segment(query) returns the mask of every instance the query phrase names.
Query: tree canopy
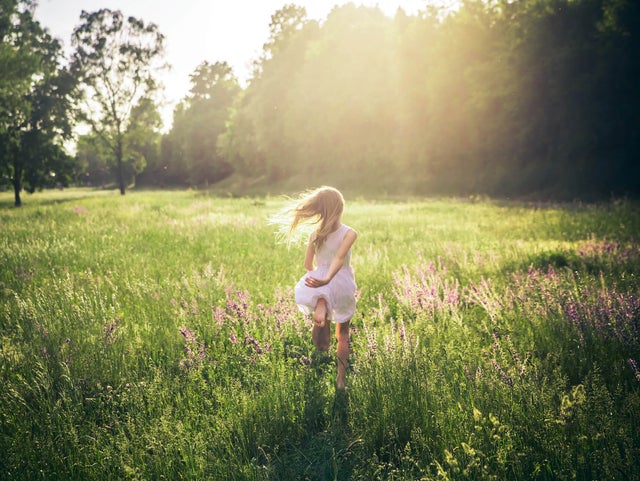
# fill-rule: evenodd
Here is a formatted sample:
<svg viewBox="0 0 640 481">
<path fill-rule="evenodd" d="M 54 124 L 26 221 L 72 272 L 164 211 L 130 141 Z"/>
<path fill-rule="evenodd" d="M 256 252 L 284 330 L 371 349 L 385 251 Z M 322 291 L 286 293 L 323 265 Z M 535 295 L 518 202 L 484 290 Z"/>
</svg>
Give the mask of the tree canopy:
<svg viewBox="0 0 640 481">
<path fill-rule="evenodd" d="M 220 153 L 218 146 L 219 137 L 227 130 L 227 122 L 231 115 L 233 105 L 241 90 L 230 66 L 225 62 L 210 63 L 204 60 L 191 75 L 191 88 L 189 93 L 175 109 L 172 130 L 167 134 L 164 144 L 170 169 L 164 169 L 158 180 L 164 184 L 177 181 L 189 185 L 200 185 L 214 183 L 228 176 L 234 169 Z M 174 162 L 179 158 L 179 163 Z"/>
<path fill-rule="evenodd" d="M 590 197 L 638 193 L 639 155 L 639 96 L 634 85 L 640 63 L 638 6 L 633 2 L 602 0 L 544 0 L 516 2 L 467 0 L 457 11 L 446 14 L 433 8 L 412 17 L 399 10 L 394 18 L 385 17 L 378 9 L 348 4 L 334 9 L 323 24 L 306 20 L 304 12 L 290 5 L 273 16 L 272 37 L 230 124 L 234 141 L 228 145 L 228 155 L 235 158 L 234 166 L 245 175 L 265 175 L 268 180 L 299 179 L 296 183 L 323 182 L 391 191 L 440 194 L 545 195 L 557 197 Z"/>
<path fill-rule="evenodd" d="M 337 5 L 323 21 L 308 19 L 305 9 L 290 3 L 272 14 L 269 34 L 246 85 L 241 85 L 227 62 L 203 60 L 191 74 L 191 89 L 175 108 L 172 127 L 163 134 L 154 97 L 164 40 L 156 25 L 107 9 L 83 14 L 73 36 L 72 77 L 59 65 L 59 46 L 32 18 L 29 0 L 0 0 L 0 66 L 7 74 L 0 79 L 0 168 L 4 180 L 14 177 L 30 186 L 43 185 L 67 165 L 60 141 L 69 127 L 68 86 L 77 81 L 82 98 L 80 118 L 92 127 L 92 133 L 78 139 L 76 180 L 96 184 L 109 183 L 114 173 L 121 193 L 133 179 L 149 185 L 206 186 L 231 177 L 227 185 L 261 185 L 263 190 L 296 190 L 324 182 L 355 191 L 406 194 L 522 196 L 587 199 L 640 193 L 640 92 L 636 86 L 640 65 L 640 3 L 623 0 L 464 0 L 455 11 L 430 7 L 410 16 L 400 9 L 390 18 L 377 7 Z"/>
<path fill-rule="evenodd" d="M 79 80 L 82 101 L 80 110 L 82 117 L 107 147 L 115 164 L 120 192 L 124 194 L 128 182 L 126 168 L 135 173 L 141 172 L 145 165 L 135 151 L 129 149 L 130 145 L 127 134 L 135 131 L 137 127 L 131 123 L 135 118 L 136 108 L 141 108 L 159 86 L 156 79 L 160 59 L 162 55 L 164 38 L 154 23 L 145 24 L 142 20 L 133 17 L 125 17 L 121 11 L 104 8 L 93 13 L 82 11 L 81 22 L 73 32 L 72 42 L 76 49 L 72 59 L 72 68 Z"/>
<path fill-rule="evenodd" d="M 21 205 L 21 192 L 24 187 L 31 192 L 48 185 L 67 184 L 72 174 L 72 160 L 61 145 L 71 134 L 72 93 L 75 85 L 74 79 L 62 65 L 61 45 L 33 17 L 33 5 L 30 1 L 2 0 L 0 4 L 0 80 L 0 183 L 10 183 L 13 187 L 16 207 Z"/>
</svg>

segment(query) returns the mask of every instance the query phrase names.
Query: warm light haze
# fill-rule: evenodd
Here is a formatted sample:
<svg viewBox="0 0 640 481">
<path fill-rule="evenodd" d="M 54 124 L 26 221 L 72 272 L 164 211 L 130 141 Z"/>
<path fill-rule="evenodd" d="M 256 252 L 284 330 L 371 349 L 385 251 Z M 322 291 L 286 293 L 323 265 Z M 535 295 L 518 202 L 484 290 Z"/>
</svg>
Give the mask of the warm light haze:
<svg viewBox="0 0 640 481">
<path fill-rule="evenodd" d="M 638 191 L 638 116 L 640 97 L 635 81 L 639 56 L 637 2 L 612 2 L 608 0 L 534 0 L 488 2 L 484 0 L 359 0 L 230 2 L 194 0 L 184 2 L 105 0 L 42 0 L 34 14 L 41 24 L 65 44 L 60 63 L 73 58 L 70 37 L 82 20 L 103 9 L 137 19 L 161 36 L 162 58 L 156 53 L 147 75 L 162 86 L 144 106 L 138 103 L 143 93 L 135 89 L 129 99 L 103 103 L 108 114 L 116 104 L 124 114 L 111 122 L 113 138 L 131 145 L 129 154 L 121 156 L 129 172 L 120 185 L 210 186 L 227 179 L 233 187 L 293 191 L 313 183 L 360 190 L 428 194 L 530 195 L 568 199 L 630 194 Z M 96 136 L 104 125 L 76 138 L 75 154 L 83 166 L 80 177 L 98 186 L 111 181 L 111 163 L 124 149 L 112 149 L 114 155 L 104 156 Z M 97 32 L 91 39 L 118 40 L 106 30 Z M 85 119 L 101 122 L 108 117 L 85 112 Z M 69 115 L 77 134 L 84 119 Z M 135 56 L 118 63 L 133 68 Z M 19 84 L 6 77 L 7 91 Z M 105 55 L 111 59 L 119 50 L 117 45 Z M 105 98 L 93 91 L 86 98 Z M 168 63 L 170 71 L 155 68 Z"/>
<path fill-rule="evenodd" d="M 81 10 L 94 11 L 102 8 L 119 9 L 126 15 L 133 15 L 147 22 L 156 23 L 165 37 L 166 59 L 172 69 L 162 74 L 164 88 L 164 105 L 161 110 L 166 129 L 170 127 L 173 107 L 189 91 L 189 76 L 201 62 L 227 61 L 240 81 L 245 85 L 251 73 L 251 63 L 261 54 L 263 45 L 268 38 L 271 15 L 287 3 L 293 3 L 305 8 L 309 19 L 324 20 L 333 7 L 350 2 L 334 0 L 306 0 L 291 2 L 280 0 L 250 1 L 246 0 L 232 1 L 189 0 L 182 2 L 164 0 L 40 0 L 36 12 L 36 17 L 56 37 L 62 41 L 65 49 L 70 50 L 70 38 L 74 27 L 78 24 Z M 413 14 L 422 9 L 430 2 L 422 0 L 365 0 L 352 3 L 357 5 L 378 6 L 386 15 L 393 16 L 400 7 L 408 14 Z M 437 4 L 447 4 L 445 0 Z"/>
</svg>

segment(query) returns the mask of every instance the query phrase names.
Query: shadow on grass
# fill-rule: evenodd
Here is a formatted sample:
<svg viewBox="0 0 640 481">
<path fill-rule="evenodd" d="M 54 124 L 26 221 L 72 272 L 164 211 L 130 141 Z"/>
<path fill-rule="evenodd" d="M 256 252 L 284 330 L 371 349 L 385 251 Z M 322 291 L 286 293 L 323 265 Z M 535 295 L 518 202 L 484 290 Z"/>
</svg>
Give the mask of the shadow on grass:
<svg viewBox="0 0 640 481">
<path fill-rule="evenodd" d="M 13 194 L 0 197 L 0 209 L 16 209 L 24 207 L 36 207 L 49 206 L 80 201 L 88 198 L 95 197 L 96 193 L 105 194 L 111 192 L 115 193 L 114 189 L 93 188 L 84 190 L 83 188 L 82 192 L 74 191 L 56 191 L 55 197 L 39 198 L 37 192 L 33 194 L 25 193 L 21 193 L 22 206 L 16 207 Z M 46 190 L 45 193 L 53 193 L 53 190 Z"/>
<path fill-rule="evenodd" d="M 332 412 L 332 417 L 335 424 L 343 429 L 348 429 L 349 415 L 349 394 L 347 390 L 336 389 L 334 402 Z"/>
<path fill-rule="evenodd" d="M 322 481 L 347 480 L 351 479 L 354 468 L 361 461 L 358 450 L 361 444 L 359 440 L 354 441 L 349 424 L 349 394 L 347 390 L 338 390 L 330 387 L 332 378 L 331 373 L 336 364 L 325 361 L 325 357 L 320 357 L 316 371 L 311 371 L 305 386 L 305 396 L 304 429 L 306 436 L 297 442 L 292 442 L 282 447 L 272 465 L 269 479 L 280 480 L 299 480 Z"/>
</svg>

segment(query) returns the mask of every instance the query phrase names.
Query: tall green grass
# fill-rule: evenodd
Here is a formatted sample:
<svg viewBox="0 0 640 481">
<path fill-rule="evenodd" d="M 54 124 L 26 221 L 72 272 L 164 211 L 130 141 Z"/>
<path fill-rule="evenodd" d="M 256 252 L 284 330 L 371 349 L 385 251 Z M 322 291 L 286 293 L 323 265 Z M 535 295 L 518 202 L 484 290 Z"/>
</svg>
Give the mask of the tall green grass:
<svg viewBox="0 0 640 481">
<path fill-rule="evenodd" d="M 7 193 L 0 195 L 0 479 L 220 479 L 251 480 L 640 479 L 640 392 L 639 209 L 631 202 L 553 205 L 447 199 L 392 201 L 348 198 L 344 221 L 360 232 L 352 257 L 359 287 L 358 308 L 352 324 L 352 361 L 346 394 L 334 389 L 335 359 L 314 352 L 309 323 L 293 306 L 292 287 L 302 273 L 304 247 L 278 245 L 267 219 L 283 205 L 280 198 L 220 198 L 201 192 L 132 192 L 125 196 L 79 189 L 39 194 L 15 210 Z"/>
</svg>

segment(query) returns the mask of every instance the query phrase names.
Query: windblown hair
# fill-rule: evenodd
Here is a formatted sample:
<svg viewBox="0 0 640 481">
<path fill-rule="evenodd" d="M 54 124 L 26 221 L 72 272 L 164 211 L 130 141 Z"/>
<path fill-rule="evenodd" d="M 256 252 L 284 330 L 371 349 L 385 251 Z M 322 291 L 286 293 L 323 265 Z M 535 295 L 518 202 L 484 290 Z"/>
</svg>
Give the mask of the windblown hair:
<svg viewBox="0 0 640 481">
<path fill-rule="evenodd" d="M 321 246 L 340 220 L 344 209 L 344 200 L 342 195 L 337 189 L 330 187 L 325 186 L 305 192 L 298 197 L 294 206 L 285 211 L 284 217 L 287 228 L 285 236 L 289 241 L 298 227 L 304 224 L 318 225 L 313 234 L 313 240 L 316 250 Z"/>
</svg>

